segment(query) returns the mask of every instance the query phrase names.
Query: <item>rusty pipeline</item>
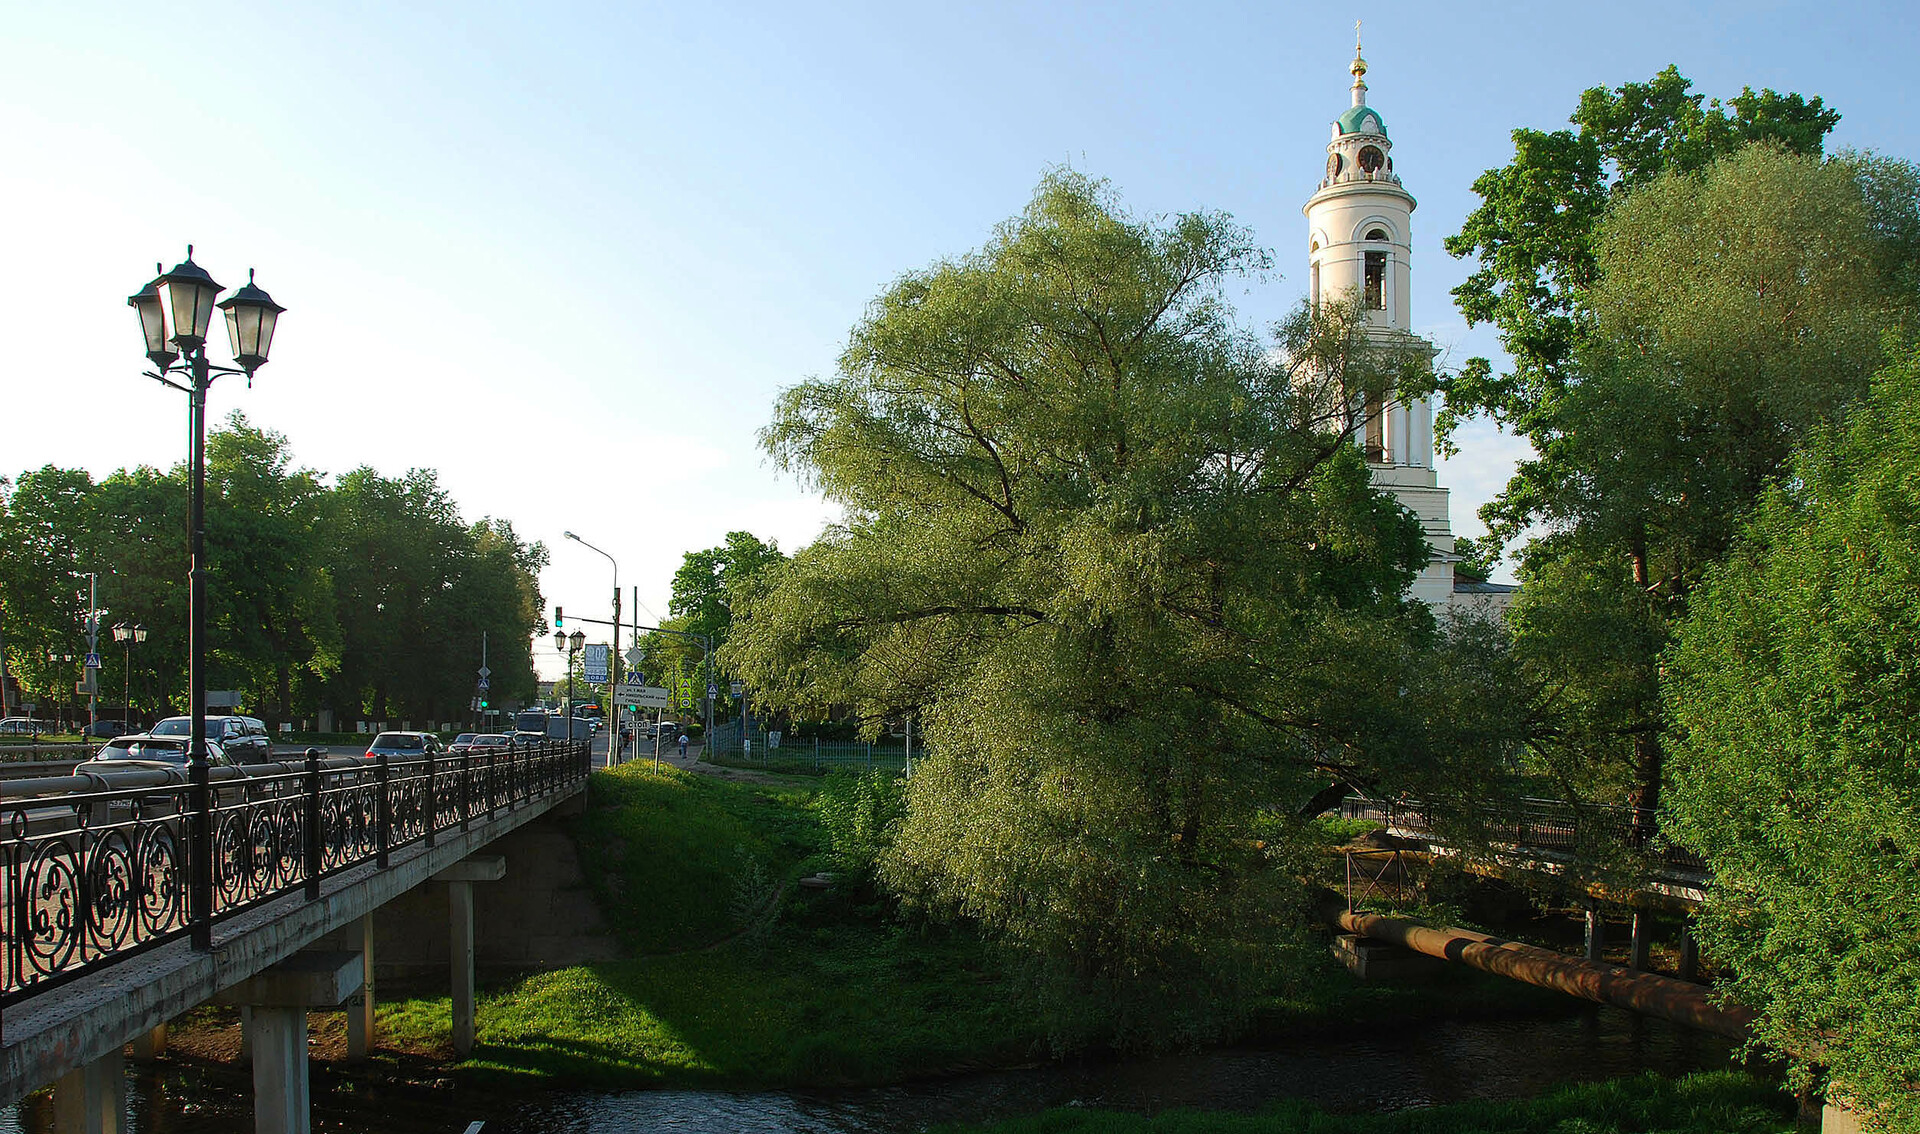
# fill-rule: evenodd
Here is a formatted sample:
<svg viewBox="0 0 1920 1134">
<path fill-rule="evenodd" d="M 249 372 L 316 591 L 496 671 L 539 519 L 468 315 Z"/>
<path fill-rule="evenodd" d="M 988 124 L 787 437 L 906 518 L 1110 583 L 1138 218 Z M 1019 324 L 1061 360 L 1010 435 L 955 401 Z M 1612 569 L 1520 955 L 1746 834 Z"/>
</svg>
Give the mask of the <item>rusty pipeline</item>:
<svg viewBox="0 0 1920 1134">
<path fill-rule="evenodd" d="M 1741 1006 L 1718 1006 L 1711 1002 L 1706 987 L 1660 975 L 1572 957 L 1549 950 L 1459 928 L 1436 928 L 1401 919 L 1340 909 L 1328 909 L 1328 919 L 1343 930 L 1370 939 L 1395 944 L 1426 955 L 1463 964 L 1501 976 L 1743 1041 L 1750 1039 L 1755 1013 Z"/>
</svg>

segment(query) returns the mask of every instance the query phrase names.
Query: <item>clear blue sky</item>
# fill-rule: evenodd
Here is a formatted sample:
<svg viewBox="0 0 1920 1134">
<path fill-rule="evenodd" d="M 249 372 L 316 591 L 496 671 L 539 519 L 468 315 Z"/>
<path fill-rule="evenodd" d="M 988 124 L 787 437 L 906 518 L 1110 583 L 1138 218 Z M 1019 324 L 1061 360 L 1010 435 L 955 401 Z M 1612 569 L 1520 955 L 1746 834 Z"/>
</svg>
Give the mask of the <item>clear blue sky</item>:
<svg viewBox="0 0 1920 1134">
<path fill-rule="evenodd" d="M 185 454 L 183 399 L 144 379 L 129 294 L 195 241 L 198 261 L 229 285 L 251 268 L 290 312 L 259 381 L 217 384 L 211 406 L 288 434 L 300 463 L 328 472 L 433 466 L 470 517 L 498 514 L 554 549 L 546 595 L 584 614 L 606 604 L 606 562 L 559 537 L 569 527 L 613 553 L 649 608 L 662 615 L 679 555 L 743 527 L 791 549 L 813 537 L 830 510 L 766 468 L 753 442 L 778 387 L 828 370 L 864 305 L 896 274 L 978 246 L 1054 163 L 1108 177 L 1136 213 L 1225 209 L 1276 251 L 1277 274 L 1236 296 L 1248 321 L 1270 321 L 1302 293 L 1303 203 L 1320 176 L 1328 121 L 1346 105 L 1353 19 L 1364 18 L 1371 98 L 1396 138 L 1396 167 L 1415 196 L 1414 323 L 1457 359 L 1494 348 L 1455 314 L 1447 292 L 1468 270 L 1439 247 L 1474 204 L 1470 181 L 1508 158 L 1513 126 L 1561 126 L 1583 88 L 1646 79 L 1671 61 L 1712 97 L 1764 86 L 1821 95 L 1843 115 L 1835 143 L 1917 158 L 1913 62 L 1920 44 L 1913 5 L 1910 4 L 1374 4 L 1350 7 L 1228 4 L 463 5 L 13 5 L 0 36 L 0 178 L 10 270 L 0 281 L 0 324 L 8 331 L 0 476 L 52 462 L 106 472 L 126 464 L 171 465 Z M 1473 510 L 1505 481 L 1516 447 L 1482 428 L 1443 470 L 1461 535 L 1480 530 Z"/>
</svg>

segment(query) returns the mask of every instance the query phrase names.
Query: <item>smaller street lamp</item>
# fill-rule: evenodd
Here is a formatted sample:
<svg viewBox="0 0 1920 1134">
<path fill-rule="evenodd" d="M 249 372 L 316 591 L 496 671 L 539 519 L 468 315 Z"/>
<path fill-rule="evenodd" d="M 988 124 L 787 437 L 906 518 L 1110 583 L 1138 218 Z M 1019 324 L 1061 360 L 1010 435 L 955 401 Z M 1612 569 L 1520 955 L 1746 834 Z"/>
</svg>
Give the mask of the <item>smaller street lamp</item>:
<svg viewBox="0 0 1920 1134">
<path fill-rule="evenodd" d="M 562 631 L 556 631 L 554 638 L 555 647 L 564 655 L 567 674 L 567 694 L 565 711 L 567 738 L 570 742 L 573 737 L 572 719 L 574 700 L 573 659 L 584 647 L 586 636 L 583 631 L 577 630 L 570 635 Z"/>
<path fill-rule="evenodd" d="M 149 630 L 141 624 L 129 625 L 123 621 L 112 626 L 112 633 L 115 640 L 123 643 L 124 652 L 123 671 L 123 710 L 131 714 L 130 693 L 130 653 L 132 645 L 142 643 L 148 638 Z"/>
</svg>

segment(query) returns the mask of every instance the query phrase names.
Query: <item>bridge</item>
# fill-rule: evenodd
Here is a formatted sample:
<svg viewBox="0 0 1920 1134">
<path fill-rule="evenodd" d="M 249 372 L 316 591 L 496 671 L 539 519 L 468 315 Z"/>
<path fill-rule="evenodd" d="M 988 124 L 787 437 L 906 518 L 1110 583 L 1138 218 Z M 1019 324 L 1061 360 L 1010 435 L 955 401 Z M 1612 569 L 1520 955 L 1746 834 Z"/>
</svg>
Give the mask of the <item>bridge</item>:
<svg viewBox="0 0 1920 1134">
<path fill-rule="evenodd" d="M 456 1048 L 471 1049 L 474 1012 L 472 882 L 499 879 L 503 864 L 474 853 L 556 808 L 581 800 L 591 761 L 588 743 L 551 742 L 506 752 L 408 761 L 308 755 L 298 762 L 214 769 L 203 829 L 191 786 L 171 769 L 0 780 L 0 1106 L 52 1083 L 59 1132 L 119 1131 L 124 1104 L 123 1047 L 152 1041 L 172 1018 L 210 1000 L 250 1008 L 257 1131 L 308 1131 L 306 1013 L 359 1000 L 350 1020 L 362 1045 L 371 1029 L 368 914 L 432 878 L 449 884 Z M 324 938 L 351 935 L 360 927 L 359 949 L 313 949 Z"/>
</svg>

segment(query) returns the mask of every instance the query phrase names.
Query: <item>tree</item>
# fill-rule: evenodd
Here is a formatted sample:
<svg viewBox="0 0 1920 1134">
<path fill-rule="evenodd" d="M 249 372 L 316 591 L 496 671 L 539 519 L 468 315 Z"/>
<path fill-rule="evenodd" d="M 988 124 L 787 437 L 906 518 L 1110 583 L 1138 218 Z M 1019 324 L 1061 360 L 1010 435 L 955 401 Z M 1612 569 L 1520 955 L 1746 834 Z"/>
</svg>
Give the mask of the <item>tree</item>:
<svg viewBox="0 0 1920 1134">
<path fill-rule="evenodd" d="M 777 706 L 803 712 L 850 705 L 871 722 L 913 714 L 927 745 L 884 876 L 917 907 L 974 919 L 1052 971 L 1144 996 L 1170 1011 L 1215 1009 L 1302 920 L 1285 870 L 1299 828 L 1291 813 L 1333 779 L 1368 783 L 1385 768 L 1424 769 L 1442 792 L 1459 755 L 1422 743 L 1426 706 L 1413 707 L 1434 622 L 1405 591 L 1428 554 L 1416 520 L 1371 486 L 1358 448 L 1344 440 L 1349 407 L 1383 393 L 1426 359 L 1418 344 L 1376 347 L 1353 304 L 1298 311 L 1279 331 L 1279 351 L 1235 326 L 1222 284 L 1269 260 L 1222 214 L 1185 214 L 1157 224 L 1128 218 L 1102 184 L 1057 171 L 980 252 L 901 276 L 854 330 L 836 374 L 787 388 L 762 439 L 775 460 L 843 505 L 846 518 L 747 593 L 723 660 Z"/>
<path fill-rule="evenodd" d="M 1747 89 L 1726 104 L 1690 92 L 1691 83 L 1670 66 L 1647 83 L 1587 89 L 1570 121 L 1577 129 L 1545 132 L 1521 128 L 1512 132 L 1516 155 L 1507 166 L 1485 172 L 1472 186 L 1483 202 L 1445 244 L 1451 255 L 1476 258 L 1479 267 L 1453 293 L 1468 324 L 1493 323 L 1499 330 L 1512 370 L 1496 375 L 1488 359 L 1474 358 L 1458 373 L 1442 380 L 1447 402 L 1436 420 L 1437 435 L 1444 439 L 1459 421 L 1479 413 L 1531 438 L 1535 415 L 1551 412 L 1570 377 L 1566 370 L 1591 327 L 1584 294 L 1600 271 L 1596 234 L 1613 202 L 1666 172 L 1694 172 L 1754 142 L 1767 143 L 1794 153 L 1817 156 L 1840 114 L 1825 108 L 1821 99 Z"/>
<path fill-rule="evenodd" d="M 1524 428 L 1537 453 L 1483 512 L 1495 539 L 1509 540 L 1536 525 L 1546 532 L 1522 553 L 1523 590 L 1510 612 L 1517 652 L 1558 714 L 1557 726 L 1541 753 L 1569 791 L 1651 809 L 1660 801 L 1665 723 L 1657 691 L 1657 658 L 1703 572 L 1726 553 L 1741 518 L 1783 468 L 1791 447 L 1862 396 L 1885 329 L 1903 324 L 1914 298 L 1886 268 L 1890 261 L 1854 163 L 1802 156 L 1768 146 L 1750 146 L 1694 172 L 1666 171 L 1615 202 L 1593 238 L 1595 273 L 1581 292 L 1585 330 L 1577 349 L 1556 369 L 1554 396 L 1530 403 Z"/>
<path fill-rule="evenodd" d="M 1911 648 L 1920 629 L 1920 513 L 1913 490 L 1920 466 L 1920 351 L 1904 347 L 1876 377 L 1871 398 L 1842 429 L 1822 430 L 1794 465 L 1794 477 L 1766 496 L 1735 554 L 1711 575 L 1679 631 L 1664 692 L 1676 729 L 1673 803 L 1684 839 L 1709 860 L 1716 882 L 1701 922 L 1703 942 L 1732 968 L 1732 994 L 1760 1010 L 1760 1038 L 1799 1061 L 1830 1067 L 1836 1093 L 1876 1106 L 1890 1130 L 1920 1130 L 1920 1003 L 1913 995 L 1920 978 L 1920 777 L 1920 677 Z"/>
</svg>

